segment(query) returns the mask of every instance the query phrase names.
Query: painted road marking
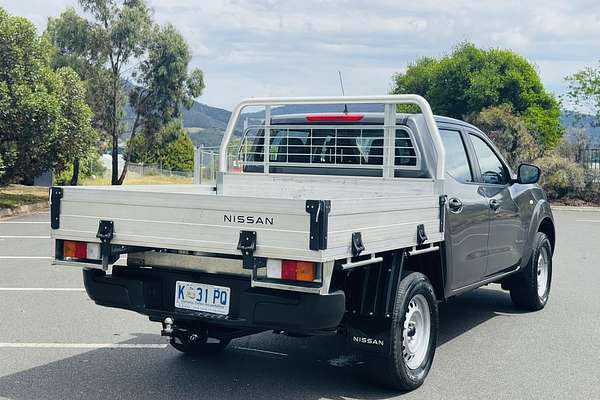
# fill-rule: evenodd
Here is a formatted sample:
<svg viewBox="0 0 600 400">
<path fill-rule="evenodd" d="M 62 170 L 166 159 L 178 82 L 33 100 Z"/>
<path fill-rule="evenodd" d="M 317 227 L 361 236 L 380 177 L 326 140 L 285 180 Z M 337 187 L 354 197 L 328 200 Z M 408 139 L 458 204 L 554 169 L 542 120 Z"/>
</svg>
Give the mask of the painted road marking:
<svg viewBox="0 0 600 400">
<path fill-rule="evenodd" d="M 70 349 L 98 349 L 102 348 L 115 349 L 164 349 L 168 347 L 168 344 L 159 344 L 155 343 L 147 344 L 110 343 L 61 343 L 52 342 L 48 343 L 0 343 L 0 348 L 47 348 Z M 280 356 L 287 356 L 289 354 L 272 351 L 236 346 L 235 348 L 240 350 L 256 352 Z"/>
<path fill-rule="evenodd" d="M 0 256 L 0 259 L 52 259 L 55 257 L 41 256 Z"/>
<path fill-rule="evenodd" d="M 0 239 L 49 239 L 52 237 L 48 236 L 23 236 L 9 235 L 7 236 L 0 236 Z"/>
<path fill-rule="evenodd" d="M 164 349 L 169 345 L 165 344 L 139 344 L 117 343 L 0 343 L 0 348 L 48 348 L 71 349 L 98 349 L 102 348 L 115 349 Z"/>
<path fill-rule="evenodd" d="M 575 220 L 578 222 L 589 222 L 600 223 L 600 220 Z"/>
<path fill-rule="evenodd" d="M 54 291 L 76 292 L 84 292 L 86 288 L 20 288 L 4 287 L 0 287 L 0 291 Z"/>
<path fill-rule="evenodd" d="M 49 225 L 50 223 L 51 222 L 45 221 L 11 221 L 1 222 L 0 220 L 0 225 L 5 224 L 42 224 Z"/>
<path fill-rule="evenodd" d="M 289 354 L 272 351 L 258 349 L 245 347 L 240 346 L 236 346 L 235 348 L 240 350 L 257 352 L 262 353 L 274 355 L 283 356 L 289 356 L 287 355 Z"/>
</svg>

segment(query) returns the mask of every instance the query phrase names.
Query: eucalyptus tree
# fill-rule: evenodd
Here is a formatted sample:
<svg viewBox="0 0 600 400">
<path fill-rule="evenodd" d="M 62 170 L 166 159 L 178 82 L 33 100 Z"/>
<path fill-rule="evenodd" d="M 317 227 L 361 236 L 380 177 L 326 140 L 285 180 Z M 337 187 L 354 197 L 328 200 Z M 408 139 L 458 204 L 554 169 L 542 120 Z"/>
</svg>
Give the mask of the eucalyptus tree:
<svg viewBox="0 0 600 400">
<path fill-rule="evenodd" d="M 94 125 L 105 134 L 109 141 L 112 153 L 112 184 L 122 184 L 127 173 L 128 159 L 120 175 L 118 169 L 119 144 L 121 139 L 132 138 L 138 133 L 150 134 L 160 131 L 161 126 L 180 116 L 180 106 L 190 106 L 193 98 L 200 95 L 204 86 L 202 70 L 187 71 L 192 57 L 185 41 L 172 25 L 160 26 L 154 22 L 152 11 L 145 0 L 78 0 L 85 14 L 79 15 L 72 9 L 68 9 L 58 18 L 49 20 L 48 31 L 58 49 L 56 60 L 76 67 L 90 87 L 89 103 L 95 112 Z"/>
</svg>

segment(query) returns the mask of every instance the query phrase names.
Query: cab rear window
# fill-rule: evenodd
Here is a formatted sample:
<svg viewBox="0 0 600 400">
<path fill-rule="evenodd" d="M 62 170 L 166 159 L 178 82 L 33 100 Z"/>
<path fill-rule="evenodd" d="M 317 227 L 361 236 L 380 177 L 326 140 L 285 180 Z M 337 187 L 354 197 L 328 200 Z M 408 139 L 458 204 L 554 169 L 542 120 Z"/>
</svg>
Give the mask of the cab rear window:
<svg viewBox="0 0 600 400">
<path fill-rule="evenodd" d="M 270 128 L 269 164 L 306 164 L 373 167 L 383 165 L 384 146 L 383 129 L 355 128 L 333 128 Z M 394 164 L 400 167 L 417 167 L 417 154 L 411 138 L 407 130 L 400 128 L 396 130 Z M 264 130 L 260 129 L 252 139 L 251 144 L 246 144 L 243 160 L 248 163 L 262 163 L 264 159 Z"/>
</svg>

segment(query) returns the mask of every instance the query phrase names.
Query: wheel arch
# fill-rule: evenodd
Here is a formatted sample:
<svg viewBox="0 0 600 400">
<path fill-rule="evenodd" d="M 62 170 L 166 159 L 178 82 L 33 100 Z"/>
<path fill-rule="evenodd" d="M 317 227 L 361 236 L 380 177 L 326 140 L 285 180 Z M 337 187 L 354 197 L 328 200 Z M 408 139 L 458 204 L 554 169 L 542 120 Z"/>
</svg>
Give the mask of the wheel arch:
<svg viewBox="0 0 600 400">
<path fill-rule="evenodd" d="M 546 216 L 542 220 L 539 224 L 538 228 L 536 232 L 541 232 L 545 234 L 548 238 L 551 244 L 552 252 L 554 252 L 556 240 L 556 235 L 554 223 L 550 217 Z"/>
<path fill-rule="evenodd" d="M 419 272 L 427 277 L 434 289 L 435 296 L 439 300 L 447 299 L 446 287 L 447 273 L 445 263 L 445 251 L 443 243 L 437 243 L 440 250 L 409 256 L 409 249 L 404 248 L 384 253 L 378 255 L 383 257 L 383 262 L 357 268 L 346 271 L 341 268 L 341 261 L 337 263 L 332 280 L 331 287 L 343 291 L 346 295 L 346 316 L 363 316 L 389 318 L 393 306 L 393 302 L 400 280 L 410 272 Z"/>
<path fill-rule="evenodd" d="M 447 275 L 445 257 L 444 258 L 445 250 L 443 244 L 439 243 L 440 249 L 437 251 L 408 257 L 404 269 L 404 273 L 411 272 L 420 272 L 428 278 L 435 291 L 436 298 L 439 300 L 445 300 L 447 297 L 446 289 L 447 287 L 446 283 Z"/>
<path fill-rule="evenodd" d="M 540 200 L 536 205 L 530 217 L 528 230 L 525 244 L 523 248 L 522 259 L 521 266 L 526 265 L 529 261 L 532 254 L 536 232 L 542 232 L 547 235 L 551 243 L 552 251 L 554 252 L 556 241 L 556 235 L 554 222 L 552 212 L 549 203 L 545 200 Z"/>
</svg>

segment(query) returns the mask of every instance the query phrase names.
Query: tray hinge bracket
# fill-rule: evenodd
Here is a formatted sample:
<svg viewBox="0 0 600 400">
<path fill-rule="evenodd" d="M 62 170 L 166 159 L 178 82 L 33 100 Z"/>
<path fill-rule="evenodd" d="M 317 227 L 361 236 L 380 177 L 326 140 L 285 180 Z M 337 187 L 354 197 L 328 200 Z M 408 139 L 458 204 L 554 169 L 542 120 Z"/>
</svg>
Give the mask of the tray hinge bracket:
<svg viewBox="0 0 600 400">
<path fill-rule="evenodd" d="M 365 249 L 365 247 L 363 243 L 362 238 L 361 232 L 353 232 L 352 235 L 352 253 L 354 257 L 359 256 Z"/>
<path fill-rule="evenodd" d="M 447 195 L 440 195 L 439 198 L 439 219 L 440 223 L 439 230 L 440 232 L 444 232 L 445 226 L 445 205 L 447 201 Z"/>
<path fill-rule="evenodd" d="M 306 203 L 305 209 L 310 215 L 309 250 L 322 250 L 327 249 L 328 223 L 328 216 L 331 209 L 331 200 L 307 200 Z"/>
<path fill-rule="evenodd" d="M 50 190 L 50 203 L 51 225 L 51 229 L 58 229 L 60 226 L 60 220 L 61 200 L 63 196 L 63 188 L 59 187 L 52 187 Z"/>
<path fill-rule="evenodd" d="M 100 220 L 98 230 L 96 237 L 101 240 L 100 250 L 102 261 L 102 266 L 104 270 L 106 270 L 112 258 L 111 246 L 111 242 L 114 236 L 114 222 L 109 220 Z"/>
<path fill-rule="evenodd" d="M 424 224 L 419 224 L 417 227 L 417 245 L 420 245 L 424 243 L 428 238 L 426 234 Z"/>
<path fill-rule="evenodd" d="M 240 231 L 239 239 L 237 249 L 241 251 L 242 255 L 243 267 L 245 269 L 254 269 L 254 252 L 256 249 L 257 239 L 257 235 L 256 231 L 246 231 L 242 230 L 244 231 Z"/>
</svg>

